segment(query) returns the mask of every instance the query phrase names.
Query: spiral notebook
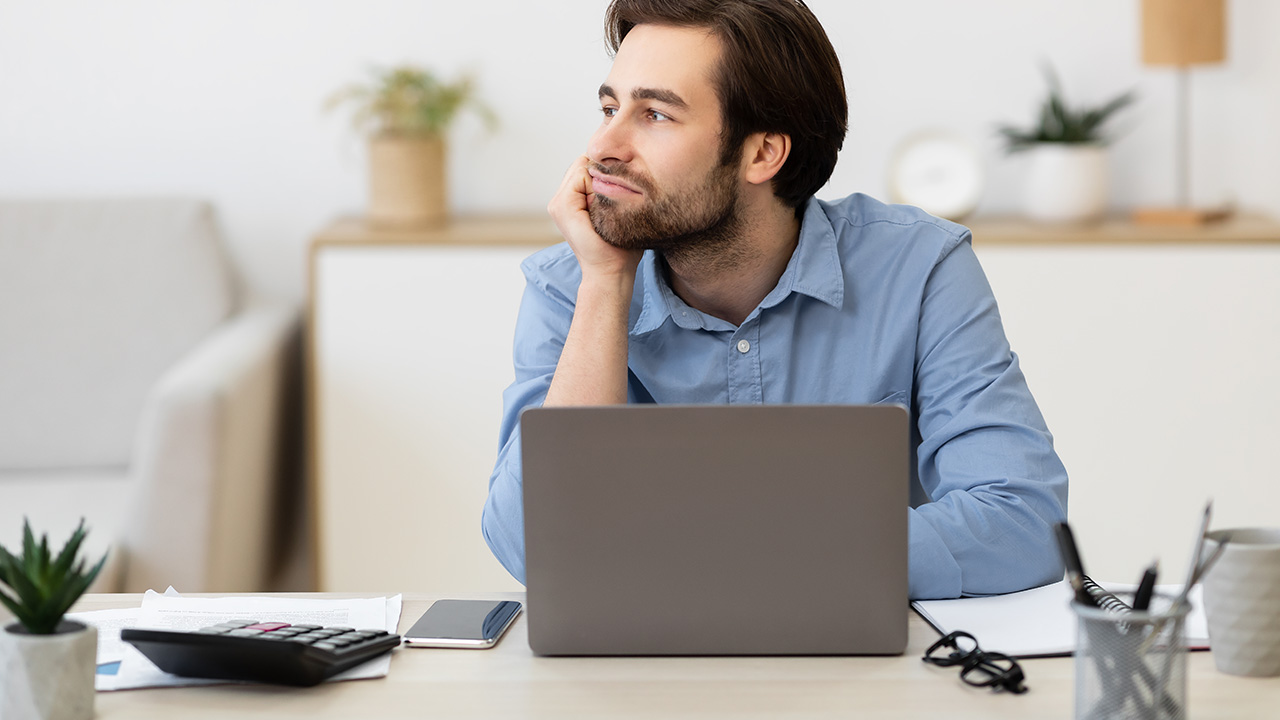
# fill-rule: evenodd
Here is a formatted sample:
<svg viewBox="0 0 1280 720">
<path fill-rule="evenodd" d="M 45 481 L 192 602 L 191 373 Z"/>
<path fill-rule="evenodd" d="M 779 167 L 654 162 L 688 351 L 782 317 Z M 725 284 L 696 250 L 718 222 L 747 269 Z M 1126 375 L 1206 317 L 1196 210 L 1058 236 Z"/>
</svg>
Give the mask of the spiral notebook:
<svg viewBox="0 0 1280 720">
<path fill-rule="evenodd" d="M 913 601 L 912 608 L 941 634 L 962 630 L 972 634 L 984 649 L 1003 653 L 1019 658 L 1060 657 L 1072 655 L 1076 644 L 1076 622 L 1070 604 L 1075 594 L 1066 580 L 1057 583 L 1021 592 L 996 596 L 938 600 Z M 1185 631 L 1188 649 L 1205 650 L 1209 648 L 1207 624 L 1201 602 L 1201 586 L 1197 585 L 1188 596 L 1191 606 Z M 1090 592 L 1102 603 L 1123 602 L 1108 593 L 1130 591 L 1136 587 L 1131 584 L 1103 583 Z M 1157 585 L 1157 592 L 1175 595 L 1181 591 L 1181 585 Z"/>
</svg>

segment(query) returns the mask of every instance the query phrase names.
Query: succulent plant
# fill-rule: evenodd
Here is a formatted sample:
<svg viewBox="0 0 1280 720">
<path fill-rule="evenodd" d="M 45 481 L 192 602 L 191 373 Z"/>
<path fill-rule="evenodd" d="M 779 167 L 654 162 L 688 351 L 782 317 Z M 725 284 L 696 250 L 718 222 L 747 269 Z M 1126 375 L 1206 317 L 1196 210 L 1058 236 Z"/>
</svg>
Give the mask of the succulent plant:
<svg viewBox="0 0 1280 720">
<path fill-rule="evenodd" d="M 1049 94 L 1041 107 L 1037 124 L 1028 129 L 1007 125 L 999 126 L 998 131 L 1006 140 L 1008 152 L 1013 153 L 1028 149 L 1041 143 L 1106 144 L 1107 140 L 1101 131 L 1101 126 L 1116 112 L 1133 102 L 1137 98 L 1133 92 L 1127 92 L 1096 108 L 1071 109 L 1067 106 L 1057 75 L 1051 66 L 1046 65 L 1044 70 L 1049 87 Z"/>
<path fill-rule="evenodd" d="M 476 112 L 492 127 L 496 121 L 493 113 L 475 98 L 474 84 L 471 78 L 465 76 L 453 83 L 443 83 L 429 71 L 409 65 L 383 70 L 374 70 L 372 79 L 369 83 L 349 85 L 333 94 L 326 103 L 326 108 L 331 110 L 341 105 L 354 105 L 353 123 L 358 130 L 379 134 L 422 136 L 439 136 L 444 134 L 460 110 L 469 107 Z"/>
<path fill-rule="evenodd" d="M 53 634 L 67 611 L 88 588 L 102 568 L 106 560 L 106 555 L 89 571 L 85 572 L 86 561 L 78 559 L 79 549 L 86 535 L 83 519 L 55 559 L 50 552 L 47 533 L 36 543 L 28 521 L 24 518 L 23 548 L 21 556 L 16 556 L 0 545 L 0 583 L 12 592 L 8 592 L 0 586 L 0 601 L 10 610 L 29 633 L 38 635 Z"/>
</svg>

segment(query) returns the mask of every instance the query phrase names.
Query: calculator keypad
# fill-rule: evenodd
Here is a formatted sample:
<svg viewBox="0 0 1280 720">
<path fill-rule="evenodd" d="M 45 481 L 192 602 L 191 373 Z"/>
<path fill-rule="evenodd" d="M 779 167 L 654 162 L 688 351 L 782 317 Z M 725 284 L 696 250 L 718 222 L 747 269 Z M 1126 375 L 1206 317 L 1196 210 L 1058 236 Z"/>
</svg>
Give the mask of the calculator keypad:
<svg viewBox="0 0 1280 720">
<path fill-rule="evenodd" d="M 350 627 L 326 627 L 306 624 L 294 625 L 283 622 L 260 622 L 253 620 L 233 620 L 198 629 L 197 634 L 224 635 L 232 637 L 254 637 L 268 640 L 289 641 L 311 646 L 319 649 L 340 652 L 377 641 L 392 634 L 383 630 L 356 630 Z"/>
</svg>

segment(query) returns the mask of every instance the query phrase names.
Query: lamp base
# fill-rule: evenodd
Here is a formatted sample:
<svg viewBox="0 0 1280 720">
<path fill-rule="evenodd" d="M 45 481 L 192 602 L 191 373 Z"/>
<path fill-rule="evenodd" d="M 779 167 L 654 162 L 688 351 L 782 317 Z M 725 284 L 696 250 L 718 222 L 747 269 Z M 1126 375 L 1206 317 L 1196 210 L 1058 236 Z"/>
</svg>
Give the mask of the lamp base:
<svg viewBox="0 0 1280 720">
<path fill-rule="evenodd" d="M 1214 208 L 1166 207 L 1139 208 L 1134 210 L 1131 216 L 1132 221 L 1138 225 L 1155 225 L 1193 227 L 1226 220 L 1233 214 L 1233 209 L 1228 206 Z"/>
</svg>

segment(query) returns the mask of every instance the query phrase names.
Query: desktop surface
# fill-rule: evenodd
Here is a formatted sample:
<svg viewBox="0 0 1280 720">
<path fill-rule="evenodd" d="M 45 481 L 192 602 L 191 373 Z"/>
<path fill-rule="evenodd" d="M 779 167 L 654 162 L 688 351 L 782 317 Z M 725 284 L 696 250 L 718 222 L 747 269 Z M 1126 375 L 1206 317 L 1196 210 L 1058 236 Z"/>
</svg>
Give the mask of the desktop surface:
<svg viewBox="0 0 1280 720">
<path fill-rule="evenodd" d="M 795 718 L 885 717 L 904 718 L 1070 718 L 1073 712 L 1073 666 L 1070 657 L 1024 661 L 1029 691 L 1019 696 L 965 686 L 956 670 L 930 666 L 919 659 L 938 634 L 912 612 L 906 654 L 899 657 L 535 657 L 528 647 L 525 616 L 518 618 L 498 646 L 491 650 L 397 649 L 387 678 L 331 683 L 310 688 L 234 685 L 122 691 L 97 694 L 95 718 L 424 718 Z M 1189 655 L 1188 710 L 1199 719 L 1268 717 L 1280 703 L 1280 678 L 1240 678 L 1217 673 L 1210 653 L 1200 652 Z M 140 606 L 141 594 L 87 594 L 75 607 L 76 611 Z M 405 594 L 399 630 L 402 634 L 436 600 L 447 595 Z M 296 597 L 369 597 L 394 593 L 300 594 Z M 466 594 L 466 597 L 524 600 L 522 593 Z"/>
</svg>

